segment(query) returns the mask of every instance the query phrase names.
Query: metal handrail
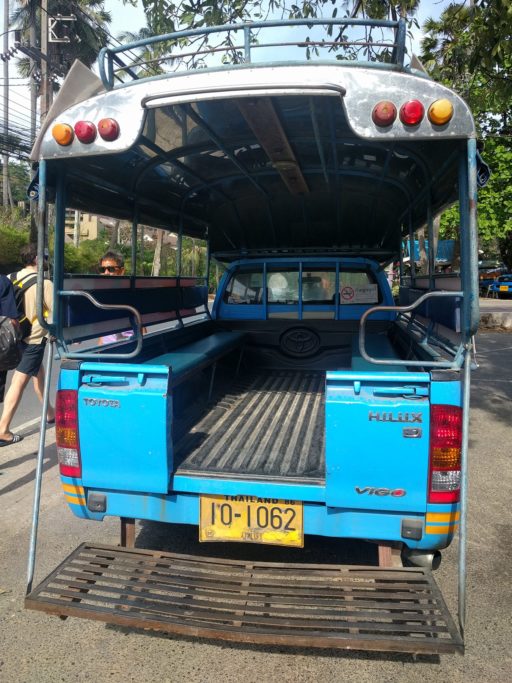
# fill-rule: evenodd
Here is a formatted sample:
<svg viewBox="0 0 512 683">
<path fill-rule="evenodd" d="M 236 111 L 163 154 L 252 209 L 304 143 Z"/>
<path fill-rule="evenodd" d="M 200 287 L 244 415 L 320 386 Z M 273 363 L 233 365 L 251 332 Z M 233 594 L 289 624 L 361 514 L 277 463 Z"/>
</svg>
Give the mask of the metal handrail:
<svg viewBox="0 0 512 683">
<path fill-rule="evenodd" d="M 243 47 L 244 55 L 244 63 L 251 63 L 251 49 L 258 46 L 252 43 L 252 32 L 259 29 L 301 26 L 346 26 L 395 29 L 395 36 L 393 42 L 377 41 L 382 46 L 393 48 L 392 61 L 394 65 L 403 66 L 405 52 L 406 24 L 402 18 L 397 21 L 342 18 L 308 18 L 306 19 L 278 20 L 234 23 L 226 25 L 172 32 L 159 36 L 154 36 L 115 47 L 103 48 L 100 52 L 98 60 L 100 76 L 106 88 L 111 89 L 115 88 L 114 79 L 115 75 L 114 64 L 118 65 L 120 71 L 124 71 L 131 76 L 133 80 L 138 80 L 139 76 L 133 71 L 134 66 L 144 66 L 146 62 L 138 64 L 125 64 L 118 54 L 128 52 L 156 44 L 173 41 L 177 44 L 185 38 L 240 31 L 244 32 L 244 45 L 236 46 L 236 50 Z M 347 46 L 353 45 L 363 47 L 360 39 L 351 41 L 329 41 L 337 44 Z M 157 61 L 180 58 L 182 54 L 170 55 L 160 56 Z M 296 46 L 305 46 L 308 41 L 297 39 Z M 375 42 L 367 41 L 368 46 L 376 46 Z M 225 51 L 233 50 L 233 46 L 226 46 Z"/>
<path fill-rule="evenodd" d="M 126 310 L 135 318 L 134 335 L 136 342 L 136 346 L 134 350 L 128 353 L 102 353 L 100 356 L 98 353 L 78 352 L 68 352 L 66 345 L 63 353 L 65 358 L 74 359 L 86 359 L 117 360 L 130 359 L 136 357 L 141 351 L 143 342 L 142 329 L 142 320 L 139 311 L 135 308 L 126 304 L 104 304 L 96 300 L 89 292 L 72 290 L 63 290 L 59 292 L 60 296 L 82 296 L 88 299 L 93 305 L 102 310 Z"/>
<path fill-rule="evenodd" d="M 362 316 L 360 321 L 359 336 L 359 351 L 363 359 L 369 362 L 379 365 L 395 365 L 457 369 L 461 368 L 464 361 L 463 346 L 461 344 L 458 350 L 453 352 L 455 357 L 453 361 L 433 361 L 423 360 L 419 361 L 390 359 L 378 359 L 371 356 L 365 350 L 366 332 L 365 326 L 367 318 L 373 313 L 377 312 L 390 311 L 401 313 L 406 313 L 412 311 L 418 307 L 427 299 L 443 297 L 459 298 L 463 299 L 463 291 L 458 291 L 450 292 L 444 291 L 438 292 L 429 292 L 421 296 L 414 302 L 407 306 L 375 306 L 367 310 Z"/>
</svg>

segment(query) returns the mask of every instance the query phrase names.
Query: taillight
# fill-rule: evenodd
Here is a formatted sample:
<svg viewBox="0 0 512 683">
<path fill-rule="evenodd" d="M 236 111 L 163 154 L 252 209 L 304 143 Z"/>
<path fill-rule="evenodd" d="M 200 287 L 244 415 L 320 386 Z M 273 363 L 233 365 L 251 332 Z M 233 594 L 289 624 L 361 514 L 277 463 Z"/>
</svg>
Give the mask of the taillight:
<svg viewBox="0 0 512 683">
<path fill-rule="evenodd" d="M 452 119 L 454 111 L 453 106 L 449 100 L 445 99 L 440 99 L 433 102 L 430 106 L 427 113 L 429 120 L 434 124 L 439 125 L 443 125 L 447 123 Z"/>
<path fill-rule="evenodd" d="M 75 134 L 78 140 L 84 144 L 90 144 L 95 141 L 96 135 L 96 127 L 93 122 L 87 121 L 80 121 L 75 124 L 74 129 Z"/>
<path fill-rule="evenodd" d="M 462 429 L 462 410 L 459 406 L 447 405 L 431 405 L 430 432 L 430 470 L 429 503 L 446 503 L 459 501 L 460 493 L 461 461 Z"/>
<path fill-rule="evenodd" d="M 397 114 L 397 110 L 394 104 L 390 101 L 380 101 L 374 108 L 372 112 L 372 119 L 376 125 L 383 127 L 390 126 L 395 121 Z"/>
<path fill-rule="evenodd" d="M 400 120 L 406 125 L 411 126 L 418 125 L 422 121 L 424 114 L 424 108 L 422 103 L 417 100 L 410 100 L 402 105 L 400 112 Z"/>
<path fill-rule="evenodd" d="M 98 123 L 98 132 L 102 139 L 106 141 L 112 141 L 116 140 L 119 136 L 120 132 L 120 128 L 119 124 L 115 119 L 109 118 L 103 118 Z"/>
<path fill-rule="evenodd" d="M 56 400 L 56 441 L 59 466 L 61 475 L 71 477 L 81 478 L 82 472 L 79 446 L 78 429 L 78 392 L 75 390 L 58 390 Z"/>
<path fill-rule="evenodd" d="M 74 133 L 73 129 L 69 124 L 63 123 L 58 123 L 53 126 L 52 131 L 52 135 L 55 140 L 58 144 L 62 146 L 66 146 L 70 145 L 73 141 L 74 137 Z"/>
</svg>

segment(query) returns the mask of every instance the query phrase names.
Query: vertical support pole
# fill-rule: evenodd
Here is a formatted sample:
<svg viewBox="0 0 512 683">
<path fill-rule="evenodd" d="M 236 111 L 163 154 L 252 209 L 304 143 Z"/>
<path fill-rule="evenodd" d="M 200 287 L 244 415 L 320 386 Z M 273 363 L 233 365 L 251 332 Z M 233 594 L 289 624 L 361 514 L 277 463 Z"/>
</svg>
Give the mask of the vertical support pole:
<svg viewBox="0 0 512 683">
<path fill-rule="evenodd" d="M 46 191 L 46 162 L 42 160 L 39 166 L 39 193 L 37 223 L 38 230 L 37 247 L 37 283 L 36 312 L 38 321 L 44 329 L 49 329 L 48 323 L 44 317 L 44 273 L 45 251 L 47 243 L 47 214 Z"/>
<path fill-rule="evenodd" d="M 49 394 L 51 379 L 52 364 L 54 352 L 54 343 L 51 338 L 48 347 L 47 355 L 45 382 L 43 396 L 42 416 L 35 476 L 34 495 L 33 510 L 28 562 L 27 573 L 27 583 L 26 592 L 27 596 L 31 591 L 33 582 L 35 566 L 40 505 L 40 500 L 45 442 L 46 429 L 47 425 L 47 412 L 49 400 Z"/>
<path fill-rule="evenodd" d="M 263 265 L 263 294 L 264 316 L 264 320 L 268 320 L 268 302 L 267 279 L 267 262 L 265 261 Z"/>
<path fill-rule="evenodd" d="M 461 250 L 461 282 L 464 295 L 462 305 L 462 333 L 466 351 L 464 364 L 463 387 L 463 425 L 461 455 L 460 520 L 459 533 L 458 582 L 458 618 L 461 635 L 464 639 L 466 615 L 466 559 L 467 523 L 468 454 L 471 354 L 473 347 L 472 335 L 476 333 L 479 319 L 477 230 L 476 215 L 477 188 L 476 173 L 476 138 L 470 138 L 467 143 L 467 153 L 461 152 L 459 167 L 459 191 Z"/>
<path fill-rule="evenodd" d="M 299 309 L 299 320 L 303 320 L 303 300 L 302 296 L 303 284 L 303 264 L 302 259 L 299 263 L 298 282 L 298 287 Z"/>
<path fill-rule="evenodd" d="M 335 320 L 341 320 L 340 297 L 340 265 L 339 261 L 336 262 L 335 285 L 335 293 L 334 297 L 335 311 Z"/>
<path fill-rule="evenodd" d="M 415 286 L 416 275 L 415 260 L 415 246 L 414 235 L 412 227 L 412 218 L 410 210 L 409 213 L 409 243 L 410 263 L 411 283 L 411 287 Z"/>
<path fill-rule="evenodd" d="M 53 325 L 57 339 L 62 339 L 62 321 L 63 317 L 61 313 L 62 300 L 58 293 L 63 287 L 64 265 L 65 220 L 66 208 L 66 194 L 65 173 L 61 171 L 57 179 L 56 189 L 55 212 L 54 260 L 54 270 L 53 274 L 54 284 L 53 315 Z"/>
<path fill-rule="evenodd" d="M 9 60 L 6 58 L 3 63 L 3 125 L 4 139 L 7 141 L 9 137 Z M 9 174 L 8 170 L 9 156 L 6 152 L 2 156 L 2 161 L 3 167 L 2 171 L 3 187 L 3 206 L 7 207 L 9 203 Z M 9 0 L 4 0 L 3 27 L 3 53 L 7 54 L 9 47 Z"/>
<path fill-rule="evenodd" d="M 137 211 L 135 211 L 133 217 L 132 221 L 131 238 L 131 273 L 132 283 L 135 276 L 136 276 L 137 260 L 137 238 L 138 216 Z"/>
<path fill-rule="evenodd" d="M 406 23 L 404 18 L 400 18 L 398 24 L 398 28 L 395 34 L 396 36 L 396 63 L 402 67 L 404 63 L 405 53 L 405 45 L 407 33 L 407 28 Z"/>
<path fill-rule="evenodd" d="M 135 544 L 135 519 L 122 517 L 120 518 L 121 526 L 121 536 L 120 541 L 121 547 L 130 548 L 134 548 Z"/>
<path fill-rule="evenodd" d="M 179 227 L 177 247 L 177 273 L 178 281 L 181 276 L 182 266 L 182 257 L 183 235 L 183 206 L 181 207 L 180 216 Z"/>
<path fill-rule="evenodd" d="M 251 30 L 249 26 L 245 25 L 243 31 L 244 29 L 244 57 L 245 63 L 251 63 L 251 52 L 250 48 L 251 40 Z"/>
<path fill-rule="evenodd" d="M 427 219 L 428 241 L 428 257 L 429 279 L 429 289 L 433 290 L 435 286 L 435 257 L 434 230 L 434 225 L 433 221 L 431 197 L 429 193 L 429 202 L 427 210 Z"/>
<path fill-rule="evenodd" d="M 468 477 L 468 455 L 470 388 L 470 381 L 472 346 L 471 340 L 467 345 L 465 358 L 463 380 L 463 423 L 461 457 L 460 517 L 459 536 L 458 575 L 458 614 L 459 628 L 463 639 L 464 637 L 466 614 L 466 554 L 467 532 L 467 499 Z"/>
<path fill-rule="evenodd" d="M 142 224 L 140 227 L 141 232 L 140 235 L 140 250 L 141 274 L 143 277 L 144 273 L 144 238 L 145 232 L 144 227 Z"/>
<path fill-rule="evenodd" d="M 470 138 L 467 143 L 467 153 L 461 152 L 459 164 L 459 190 L 461 257 L 461 281 L 464 298 L 462 304 L 462 320 L 463 341 L 467 342 L 477 332 L 479 320 L 479 294 L 478 271 L 478 237 L 476 211 L 477 199 L 476 156 L 476 138 Z"/>
<path fill-rule="evenodd" d="M 81 214 L 80 210 L 74 210 L 74 219 L 73 240 L 74 246 L 78 249 L 80 238 L 80 230 Z"/>
</svg>

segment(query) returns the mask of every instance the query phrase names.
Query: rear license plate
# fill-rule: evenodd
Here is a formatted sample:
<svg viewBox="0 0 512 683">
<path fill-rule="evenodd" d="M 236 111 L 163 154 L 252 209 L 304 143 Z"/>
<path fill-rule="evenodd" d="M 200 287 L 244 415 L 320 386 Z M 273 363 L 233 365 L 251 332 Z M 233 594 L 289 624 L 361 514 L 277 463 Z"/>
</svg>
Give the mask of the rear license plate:
<svg viewBox="0 0 512 683">
<path fill-rule="evenodd" d="M 500 286 L 500 291 L 508 291 L 509 287 L 505 285 L 506 286 L 501 285 L 503 286 Z"/>
<path fill-rule="evenodd" d="M 304 546 L 303 521 L 303 502 L 244 496 L 200 496 L 200 529 L 199 538 L 201 542 L 216 541 L 234 541 L 300 547 Z"/>
</svg>

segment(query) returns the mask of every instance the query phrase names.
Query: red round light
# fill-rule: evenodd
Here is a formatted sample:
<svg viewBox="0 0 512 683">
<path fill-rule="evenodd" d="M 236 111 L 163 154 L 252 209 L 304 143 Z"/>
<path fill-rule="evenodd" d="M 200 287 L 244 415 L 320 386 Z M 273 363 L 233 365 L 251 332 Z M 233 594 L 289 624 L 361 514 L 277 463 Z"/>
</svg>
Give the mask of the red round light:
<svg viewBox="0 0 512 683">
<path fill-rule="evenodd" d="M 106 118 L 99 121 L 98 126 L 98 130 L 99 134 L 104 140 L 108 141 L 112 141 L 116 140 L 119 136 L 120 132 L 120 128 L 118 122 L 111 118 Z"/>
<path fill-rule="evenodd" d="M 87 121 L 80 121 L 75 124 L 74 129 L 75 134 L 78 140 L 85 144 L 89 144 L 95 141 L 97 130 L 96 132 L 96 127 L 93 122 Z"/>
<path fill-rule="evenodd" d="M 397 114 L 397 110 L 394 104 L 389 101 L 380 101 L 374 108 L 372 114 L 372 119 L 375 124 L 382 127 L 391 125 L 395 121 Z"/>
<path fill-rule="evenodd" d="M 402 105 L 400 112 L 400 120 L 406 125 L 411 126 L 418 125 L 422 120 L 424 116 L 424 106 L 417 100 L 411 100 Z"/>
</svg>

